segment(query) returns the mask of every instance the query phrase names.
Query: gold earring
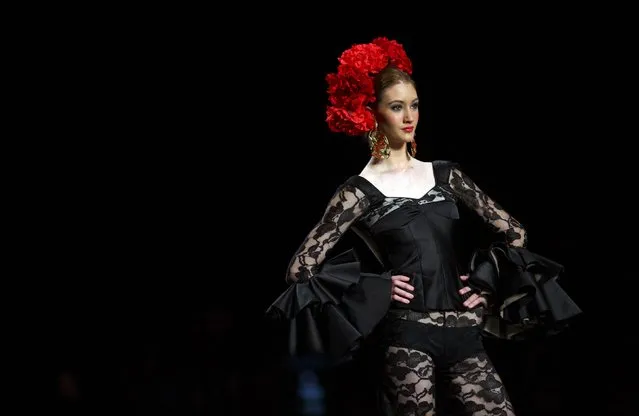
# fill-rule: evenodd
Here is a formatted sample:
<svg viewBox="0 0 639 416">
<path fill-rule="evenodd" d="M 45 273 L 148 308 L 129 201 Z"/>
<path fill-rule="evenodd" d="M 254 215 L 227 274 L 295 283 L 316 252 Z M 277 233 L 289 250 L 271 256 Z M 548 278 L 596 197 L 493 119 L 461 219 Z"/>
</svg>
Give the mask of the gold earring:
<svg viewBox="0 0 639 416">
<path fill-rule="evenodd" d="M 416 142 L 414 139 L 411 143 L 409 152 L 412 157 L 415 157 L 417 151 L 417 147 Z"/>
<path fill-rule="evenodd" d="M 390 147 L 389 142 L 387 136 L 378 130 L 378 125 L 376 120 L 375 122 L 375 128 L 368 133 L 369 144 L 369 148 L 373 157 L 377 159 L 385 159 L 389 157 L 390 153 Z"/>
</svg>

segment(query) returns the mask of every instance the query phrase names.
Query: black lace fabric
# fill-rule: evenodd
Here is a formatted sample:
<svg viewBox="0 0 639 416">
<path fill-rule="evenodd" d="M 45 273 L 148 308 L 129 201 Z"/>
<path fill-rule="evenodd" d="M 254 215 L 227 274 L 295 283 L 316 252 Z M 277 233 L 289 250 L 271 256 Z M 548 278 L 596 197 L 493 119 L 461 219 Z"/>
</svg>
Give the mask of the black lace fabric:
<svg viewBox="0 0 639 416">
<path fill-rule="evenodd" d="M 485 352 L 467 358 L 447 369 L 443 372 L 444 382 L 449 388 L 449 393 L 451 400 L 450 406 L 453 414 L 478 415 L 514 416 L 513 408 L 505 387 L 494 366 Z"/>
<path fill-rule="evenodd" d="M 443 382 L 447 389 L 441 397 L 445 399 L 444 407 L 449 414 L 478 415 L 514 416 L 513 407 L 503 384 L 491 361 L 484 352 L 467 358 L 446 369 L 438 369 L 437 377 L 444 377 L 438 382 Z M 394 416 L 409 416 L 435 415 L 436 396 L 435 389 L 435 367 L 433 359 L 423 352 L 402 347 L 390 346 L 386 353 L 384 391 L 389 400 L 389 409 Z"/>
<path fill-rule="evenodd" d="M 391 398 L 391 408 L 397 416 L 408 415 L 433 415 L 435 403 L 435 380 L 433 359 L 428 355 L 422 352 L 402 347 L 390 346 L 386 352 L 385 371 L 385 381 L 384 386 L 387 397 Z"/>
<path fill-rule="evenodd" d="M 490 225 L 498 232 L 504 233 L 506 241 L 509 245 L 517 247 L 526 247 L 527 243 L 527 236 L 526 231 L 522 225 L 496 202 L 480 189 L 469 177 L 456 167 L 450 169 L 449 184 L 456 196 L 465 204 L 476 212 Z"/>
<path fill-rule="evenodd" d="M 330 200 L 321 219 L 309 233 L 291 260 L 286 278 L 288 282 L 304 281 L 312 277 L 325 258 L 327 252 L 337 243 L 344 233 L 369 207 L 369 201 L 361 190 L 349 184 L 339 187 Z"/>
</svg>

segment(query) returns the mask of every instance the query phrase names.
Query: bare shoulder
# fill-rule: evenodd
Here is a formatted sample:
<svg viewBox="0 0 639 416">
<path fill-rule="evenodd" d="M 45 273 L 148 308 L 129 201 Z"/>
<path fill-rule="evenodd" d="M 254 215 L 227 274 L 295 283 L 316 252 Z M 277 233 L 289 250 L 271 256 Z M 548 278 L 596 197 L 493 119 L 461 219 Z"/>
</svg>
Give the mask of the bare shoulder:
<svg viewBox="0 0 639 416">
<path fill-rule="evenodd" d="M 429 177 L 433 176 L 434 174 L 434 169 L 433 162 L 429 161 L 423 161 L 416 159 L 412 159 L 413 166 L 414 166 L 419 175 L 425 175 Z"/>
<path fill-rule="evenodd" d="M 370 181 L 377 177 L 378 174 L 372 162 L 368 162 L 360 172 L 359 175 L 360 176 Z"/>
<path fill-rule="evenodd" d="M 423 169 L 431 170 L 433 166 L 433 162 L 429 161 L 423 161 L 416 159 L 412 159 L 412 163 L 416 164 L 414 165 L 416 166 Z"/>
</svg>

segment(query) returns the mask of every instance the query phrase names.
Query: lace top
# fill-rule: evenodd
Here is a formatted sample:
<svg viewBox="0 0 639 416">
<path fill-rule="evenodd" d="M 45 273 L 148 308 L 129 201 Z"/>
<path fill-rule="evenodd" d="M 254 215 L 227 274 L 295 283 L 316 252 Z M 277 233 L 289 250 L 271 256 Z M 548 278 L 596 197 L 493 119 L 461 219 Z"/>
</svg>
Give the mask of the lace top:
<svg viewBox="0 0 639 416">
<path fill-rule="evenodd" d="M 420 198 L 386 197 L 369 181 L 358 175 L 351 177 L 338 187 L 320 220 L 307 236 L 291 260 L 286 277 L 289 282 L 310 279 L 318 269 L 327 253 L 350 227 L 366 235 L 385 266 L 395 274 L 401 274 L 411 277 L 411 283 L 415 288 L 414 297 L 409 304 L 394 303 L 394 307 L 427 310 L 463 309 L 458 291 L 461 287 L 461 281 L 458 277 L 455 253 L 453 247 L 453 224 L 460 217 L 456 205 L 461 203 L 472 209 L 497 231 L 502 234 L 509 245 L 525 248 L 527 241 L 526 233 L 522 225 L 479 188 L 456 164 L 445 161 L 434 161 L 435 185 Z"/>
</svg>

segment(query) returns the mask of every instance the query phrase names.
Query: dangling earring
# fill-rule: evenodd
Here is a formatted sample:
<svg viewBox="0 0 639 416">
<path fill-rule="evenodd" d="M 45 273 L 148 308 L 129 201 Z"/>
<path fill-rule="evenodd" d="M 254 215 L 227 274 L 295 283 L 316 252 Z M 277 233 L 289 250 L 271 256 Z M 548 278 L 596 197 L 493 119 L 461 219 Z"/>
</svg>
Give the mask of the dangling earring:
<svg viewBox="0 0 639 416">
<path fill-rule="evenodd" d="M 375 122 L 375 128 L 368 133 L 369 144 L 369 148 L 373 157 L 377 159 L 385 159 L 389 157 L 390 153 L 390 147 L 388 139 L 383 133 L 378 130 L 378 125 L 376 120 Z"/>
<path fill-rule="evenodd" d="M 417 151 L 417 147 L 416 142 L 413 138 L 413 140 L 411 143 L 409 152 L 412 157 L 415 157 Z"/>
</svg>

